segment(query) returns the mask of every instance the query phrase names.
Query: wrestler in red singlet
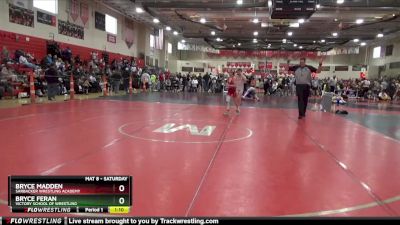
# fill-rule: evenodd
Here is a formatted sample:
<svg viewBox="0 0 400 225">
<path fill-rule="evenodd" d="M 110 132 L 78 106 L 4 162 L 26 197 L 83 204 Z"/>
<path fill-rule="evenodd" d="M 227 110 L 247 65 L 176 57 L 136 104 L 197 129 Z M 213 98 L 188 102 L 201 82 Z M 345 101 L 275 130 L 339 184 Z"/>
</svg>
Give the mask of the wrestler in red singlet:
<svg viewBox="0 0 400 225">
<path fill-rule="evenodd" d="M 228 92 L 226 97 L 226 101 L 227 105 L 224 115 L 228 115 L 230 110 L 230 103 L 232 99 L 235 104 L 236 106 L 236 111 L 239 115 L 239 107 L 237 99 L 241 97 L 242 96 L 238 95 L 237 86 L 235 79 L 235 77 L 234 73 L 231 73 L 227 80 L 227 84 L 226 82 Z"/>
<path fill-rule="evenodd" d="M 235 98 L 237 95 L 236 90 L 236 86 L 234 80 L 236 80 L 232 77 L 229 77 L 227 83 L 228 91 L 228 95 Z"/>
</svg>

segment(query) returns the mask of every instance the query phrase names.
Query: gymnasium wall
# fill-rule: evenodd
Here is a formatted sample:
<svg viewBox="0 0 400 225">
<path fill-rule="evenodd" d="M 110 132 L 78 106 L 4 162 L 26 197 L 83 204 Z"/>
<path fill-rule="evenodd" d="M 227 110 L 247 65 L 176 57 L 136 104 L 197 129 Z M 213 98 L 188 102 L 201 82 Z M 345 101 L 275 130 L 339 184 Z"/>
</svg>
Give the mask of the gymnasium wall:
<svg viewBox="0 0 400 225">
<path fill-rule="evenodd" d="M 158 61 L 158 66 L 164 68 L 168 68 L 171 72 L 175 73 L 177 70 L 177 61 L 179 52 L 177 49 L 177 40 L 172 37 L 170 32 L 164 30 L 164 44 L 162 50 L 158 50 L 150 47 L 150 34 L 152 33 L 151 28 L 143 25 L 142 24 L 145 35 L 143 35 L 139 38 L 139 42 L 140 46 L 144 46 L 143 53 L 144 51 L 146 56 L 152 61 L 152 65 L 155 65 L 155 59 L 159 60 Z M 172 53 L 168 54 L 167 50 L 168 46 L 168 42 L 172 44 Z"/>
<path fill-rule="evenodd" d="M 106 50 L 110 53 L 110 58 L 125 56 L 132 56 L 137 57 L 142 54 L 146 56 L 152 55 L 153 60 L 158 58 L 159 66 L 165 65 L 165 49 L 161 50 L 150 48 L 149 36 L 152 32 L 151 28 L 145 24 L 134 22 L 134 42 L 130 49 L 124 41 L 122 32 L 125 21 L 124 16 L 104 5 L 100 2 L 92 0 L 81 0 L 89 5 L 89 17 L 88 24 L 84 29 L 84 40 L 58 34 L 58 23 L 55 27 L 37 22 L 37 9 L 32 7 L 35 12 L 34 28 L 9 22 L 9 0 L 0 0 L 0 46 L 7 46 L 11 54 L 17 48 L 27 49 L 39 59 L 46 53 L 46 48 L 45 44 L 47 40 L 51 40 L 53 36 L 55 41 L 61 43 L 61 46 L 70 46 L 74 54 L 80 54 L 83 59 L 88 58 L 90 52 L 96 50 L 99 52 Z M 116 43 L 111 43 L 107 41 L 107 32 L 95 29 L 94 12 L 96 11 L 110 15 L 117 18 L 118 24 L 116 39 Z M 57 24 L 59 19 L 68 22 L 69 1 L 65 0 L 59 0 L 58 5 Z M 176 65 L 177 52 L 176 47 L 176 42 L 168 35 L 164 35 L 165 45 L 168 42 L 174 43 L 174 53 L 169 55 L 170 64 Z"/>
<path fill-rule="evenodd" d="M 222 68 L 222 64 L 226 66 L 227 62 L 249 62 L 254 63 L 257 69 L 258 62 L 267 61 L 273 63 L 273 69 L 278 69 L 280 63 L 286 63 L 288 59 L 284 58 L 267 58 L 233 57 L 209 57 L 207 53 L 200 52 L 186 51 L 181 51 L 181 56 L 182 62 L 189 66 L 188 62 L 192 62 L 194 66 L 198 63 L 205 63 L 206 67 L 210 66 L 217 68 Z M 360 54 L 356 55 L 349 55 L 327 56 L 324 62 L 324 66 L 330 66 L 330 71 L 324 71 L 319 74 L 320 78 L 330 77 L 334 75 L 341 78 L 345 79 L 350 78 L 359 78 L 360 75 L 360 71 L 352 71 L 352 66 L 359 64 L 365 64 L 366 57 L 365 59 L 366 48 L 362 47 L 360 49 Z M 318 60 L 307 59 L 307 64 L 317 67 L 319 62 Z M 348 71 L 335 71 L 335 66 L 348 66 Z M 299 59 L 292 59 L 291 63 L 295 64 L 299 63 Z M 178 71 L 182 70 L 179 66 Z"/>
<path fill-rule="evenodd" d="M 46 53 L 46 44 L 47 40 L 45 39 L 32 36 L 28 35 L 24 35 L 16 33 L 3 31 L 0 30 L 0 46 L 6 46 L 12 58 L 15 50 L 20 49 L 28 50 L 28 52 L 36 57 L 39 62 Z M 100 56 L 101 52 L 96 50 L 96 49 L 84 47 L 67 43 L 60 43 L 60 47 L 63 48 L 70 47 L 74 55 L 80 55 L 82 60 L 86 60 L 90 59 L 90 52 L 97 51 Z M 116 58 L 127 57 L 127 55 L 116 53 L 109 53 L 109 60 L 111 61 Z"/>
<path fill-rule="evenodd" d="M 0 0 L 0 46 L 11 46 L 10 51 L 19 48 L 30 49 L 38 58 L 45 53 L 45 41 L 50 40 L 53 35 L 55 40 L 65 46 L 71 46 L 74 54 L 80 54 L 82 58 L 88 58 L 90 52 L 94 50 L 100 51 L 107 50 L 110 54 L 111 58 L 123 56 L 133 56 L 137 57 L 141 55 L 147 56 L 152 60 L 151 64 L 155 64 L 156 58 L 158 61 L 158 66 L 163 67 L 167 65 L 171 72 L 181 72 L 183 66 L 204 67 L 206 72 L 208 66 L 221 67 L 228 62 L 242 61 L 251 62 L 257 65 L 259 61 L 272 61 L 274 67 L 276 67 L 281 63 L 286 63 L 287 59 L 281 58 L 264 59 L 260 58 L 241 58 L 209 57 L 205 52 L 181 51 L 177 51 L 177 40 L 166 31 L 164 31 L 164 47 L 161 51 L 150 47 L 149 36 L 152 32 L 152 27 L 145 24 L 134 22 L 134 43 L 129 49 L 123 40 L 122 29 L 124 25 L 124 16 L 95 0 L 81 0 L 89 5 L 89 19 L 87 27 L 84 29 L 85 33 L 85 37 L 83 40 L 58 34 L 58 28 L 40 23 L 36 21 L 37 9 L 33 8 L 35 12 L 35 24 L 33 28 L 9 22 L 9 0 Z M 377 77 L 379 74 L 388 76 L 400 74 L 400 68 L 391 68 L 390 63 L 396 62 L 400 62 L 400 38 L 386 37 L 364 47 L 360 47 L 360 54 L 356 55 L 348 55 L 328 56 L 324 62 L 324 66 L 330 66 L 330 71 L 324 71 L 319 75 L 321 78 L 335 75 L 342 78 L 359 78 L 359 71 L 352 71 L 352 66 L 359 64 L 369 64 L 368 73 L 368 77 Z M 94 28 L 94 12 L 96 11 L 113 16 L 118 19 L 118 32 L 116 36 L 116 44 L 107 42 L 107 33 Z M 383 56 L 377 59 L 372 58 L 373 47 L 380 45 L 384 48 L 388 45 L 394 45 L 392 56 Z M 57 20 L 60 19 L 64 21 L 68 20 L 69 0 L 59 0 Z M 335 71 L 334 66 L 345 66 L 349 66 L 347 71 Z M 173 44 L 173 51 L 171 54 L 167 53 L 167 43 Z M 317 66 L 319 62 L 308 60 L 307 64 Z M 299 60 L 292 60 L 294 64 Z M 380 65 L 382 71 L 378 70 Z"/>
<path fill-rule="evenodd" d="M 371 78 L 376 78 L 379 74 L 379 66 L 383 66 L 385 69 L 380 74 L 382 76 L 394 76 L 400 74 L 400 65 L 399 68 L 390 68 L 390 63 L 398 62 L 400 63 L 400 38 L 395 35 L 391 35 L 393 36 L 381 39 L 376 39 L 373 43 L 370 42 L 368 46 L 360 47 L 360 51 L 359 54 L 353 55 L 345 55 L 327 56 L 324 61 L 324 66 L 330 66 L 330 71 L 324 71 L 319 74 L 320 78 L 330 77 L 336 75 L 337 77 L 345 79 L 350 78 L 360 78 L 360 71 L 353 71 L 353 66 L 358 64 L 363 65 L 368 65 L 368 69 L 367 76 Z M 285 58 L 273 58 L 267 59 L 263 58 L 215 57 L 210 58 L 207 54 L 208 53 L 188 51 L 181 51 L 181 57 L 182 61 L 179 65 L 184 64 L 189 67 L 191 62 L 193 67 L 199 64 L 196 63 L 205 63 L 207 68 L 208 65 L 213 67 L 220 68 L 228 62 L 252 62 L 257 66 L 259 61 L 266 61 L 270 62 L 272 61 L 274 69 L 281 63 L 286 63 L 287 59 Z M 387 45 L 393 45 L 393 53 L 390 57 L 383 54 L 379 59 L 373 59 L 373 47 L 380 46 L 385 49 Z M 335 66 L 348 66 L 348 71 L 335 71 Z M 314 61 L 308 58 L 307 63 L 316 67 L 318 65 L 318 61 Z M 298 60 L 292 60 L 291 63 L 298 63 Z M 178 67 L 178 71 L 181 71 L 181 67 Z"/>
<path fill-rule="evenodd" d="M 371 76 L 378 77 L 378 75 L 382 76 L 386 76 L 390 77 L 400 75 L 400 38 L 398 34 L 396 38 L 386 38 L 377 40 L 368 47 L 369 52 L 368 56 L 368 60 L 370 67 L 370 71 Z M 382 47 L 381 57 L 377 58 L 373 58 L 373 49 L 378 46 Z M 392 55 L 386 56 L 386 47 L 393 44 L 393 50 Z M 379 68 L 380 66 L 384 68 L 380 73 Z M 393 65 L 389 65 L 392 63 L 396 63 L 397 61 L 397 66 Z M 398 68 L 392 68 L 396 66 Z"/>
<path fill-rule="evenodd" d="M 133 56 L 137 56 L 138 53 L 137 38 L 138 29 L 134 29 L 135 35 L 134 45 L 129 49 L 122 38 L 122 28 L 124 20 L 122 16 L 115 12 L 94 1 L 87 1 L 89 8 L 89 13 L 88 28 L 84 28 L 84 39 L 79 39 L 59 34 L 58 33 L 58 23 L 56 27 L 36 22 L 36 17 L 37 13 L 37 9 L 33 8 L 35 12 L 35 20 L 34 27 L 25 26 L 9 22 L 9 5 L 7 0 L 0 0 L 0 22 L 0 29 L 4 31 L 14 32 L 16 33 L 28 35 L 45 39 L 51 39 L 51 36 L 54 35 L 54 40 L 60 42 L 67 43 L 79 46 L 92 48 L 103 51 L 104 50 L 125 55 Z M 94 28 L 94 11 L 105 13 L 117 18 L 118 22 L 116 44 L 107 42 L 107 33 L 103 31 Z M 57 24 L 59 19 L 64 21 L 68 21 L 68 13 L 67 15 L 69 1 L 63 0 L 58 0 L 58 7 Z"/>
</svg>

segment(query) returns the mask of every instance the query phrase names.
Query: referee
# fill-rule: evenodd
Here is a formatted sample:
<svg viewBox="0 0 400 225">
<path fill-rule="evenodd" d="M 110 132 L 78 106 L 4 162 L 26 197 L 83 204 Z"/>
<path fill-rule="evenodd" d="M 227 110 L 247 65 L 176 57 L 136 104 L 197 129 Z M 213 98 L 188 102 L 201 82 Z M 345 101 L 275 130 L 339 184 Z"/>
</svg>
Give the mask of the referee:
<svg viewBox="0 0 400 225">
<path fill-rule="evenodd" d="M 311 79 L 312 81 L 311 73 L 320 73 L 321 71 L 322 63 L 322 59 L 319 63 L 319 66 L 317 70 L 315 67 L 313 67 L 305 64 L 306 60 L 305 58 L 301 58 L 300 61 L 300 65 L 292 66 L 294 67 L 289 67 L 289 71 L 293 72 L 295 77 L 296 87 L 296 93 L 298 97 L 298 103 L 299 115 L 298 119 L 301 119 L 305 117 L 308 101 L 308 100 L 310 93 Z M 288 65 L 289 63 L 291 61 L 288 61 Z"/>
</svg>

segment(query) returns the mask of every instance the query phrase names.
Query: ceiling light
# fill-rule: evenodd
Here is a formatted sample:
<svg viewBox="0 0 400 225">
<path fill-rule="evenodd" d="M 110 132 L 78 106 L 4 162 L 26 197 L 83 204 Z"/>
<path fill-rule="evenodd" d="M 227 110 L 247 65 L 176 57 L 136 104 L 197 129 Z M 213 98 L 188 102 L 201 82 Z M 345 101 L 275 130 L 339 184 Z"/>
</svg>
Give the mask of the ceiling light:
<svg viewBox="0 0 400 225">
<path fill-rule="evenodd" d="M 381 33 L 377 34 L 378 39 L 379 38 L 381 38 L 385 35 Z"/>
<path fill-rule="evenodd" d="M 238 43 L 238 46 L 241 46 L 241 43 Z"/>
<path fill-rule="evenodd" d="M 288 34 L 287 32 L 288 36 L 292 36 L 293 34 L 293 32 L 288 32 Z"/>
<path fill-rule="evenodd" d="M 253 34 L 254 36 L 258 36 L 258 31 L 255 31 Z"/>
<path fill-rule="evenodd" d="M 344 2 L 344 0 L 337 0 L 337 4 L 343 4 Z"/>
<path fill-rule="evenodd" d="M 233 45 L 234 49 L 236 46 L 237 45 Z"/>
<path fill-rule="evenodd" d="M 178 32 L 176 31 L 173 32 L 174 35 L 178 35 Z"/>
<path fill-rule="evenodd" d="M 200 23 L 204 23 L 202 24 L 206 23 L 206 19 L 205 18 L 201 18 L 200 21 Z"/>
<path fill-rule="evenodd" d="M 321 43 L 325 43 L 325 40 L 323 39 L 322 38 Z"/>
<path fill-rule="evenodd" d="M 364 42 L 363 42 L 359 45 L 364 46 L 367 44 Z"/>
<path fill-rule="evenodd" d="M 382 19 L 384 17 L 378 16 L 373 17 L 376 19 Z"/>
<path fill-rule="evenodd" d="M 282 42 L 285 43 L 288 41 L 286 39 L 282 39 Z"/>
<path fill-rule="evenodd" d="M 242 5 L 243 4 L 243 0 L 237 0 L 237 2 L 235 2 L 239 5 Z"/>
<path fill-rule="evenodd" d="M 339 33 L 335 32 L 331 34 L 333 35 L 331 36 L 337 37 L 339 35 L 337 34 Z"/>
<path fill-rule="evenodd" d="M 303 19 L 299 19 L 298 21 L 300 24 L 305 22 L 305 20 Z"/>
<path fill-rule="evenodd" d="M 155 18 L 153 20 L 154 23 L 159 23 L 160 22 L 159 19 Z"/>
<path fill-rule="evenodd" d="M 397 16 L 395 15 L 397 14 L 392 14 L 393 17 Z"/>
<path fill-rule="evenodd" d="M 295 47 L 297 47 L 297 44 L 292 45 Z"/>
<path fill-rule="evenodd" d="M 354 39 L 353 42 L 357 43 L 358 41 L 359 43 L 359 39 Z"/>
<path fill-rule="evenodd" d="M 257 43 L 257 39 L 253 39 L 253 43 Z"/>
<path fill-rule="evenodd" d="M 267 27 L 268 27 L 268 24 L 267 23 L 263 23 L 262 21 L 261 26 L 262 28 Z"/>
<path fill-rule="evenodd" d="M 322 6 L 319 4 L 317 4 L 316 7 L 318 9 Z"/>
<path fill-rule="evenodd" d="M 296 27 L 296 28 L 300 26 L 300 24 L 298 23 L 291 23 L 290 22 L 289 27 Z"/>
<path fill-rule="evenodd" d="M 269 44 L 267 48 L 271 48 L 271 46 Z"/>
<path fill-rule="evenodd" d="M 299 46 L 300 49 L 304 48 L 302 47 L 304 46 Z"/>
<path fill-rule="evenodd" d="M 171 29 L 171 27 L 167 26 L 166 29 L 168 31 L 172 30 Z"/>
<path fill-rule="evenodd" d="M 268 0 L 268 7 L 272 7 L 272 0 Z"/>
<path fill-rule="evenodd" d="M 316 43 L 315 39 L 313 42 L 314 43 Z"/>
<path fill-rule="evenodd" d="M 185 40 L 181 40 L 182 44 L 183 43 L 187 42 Z"/>
<path fill-rule="evenodd" d="M 138 7 L 136 7 L 136 12 L 139 13 L 143 13 L 144 11 L 142 8 Z"/>
<path fill-rule="evenodd" d="M 211 35 L 214 35 L 212 36 L 216 35 L 216 32 L 215 31 L 211 31 Z"/>
<path fill-rule="evenodd" d="M 357 24 L 361 24 L 365 21 L 362 19 L 357 19 L 356 22 Z"/>
<path fill-rule="evenodd" d="M 251 21 L 254 23 L 258 23 L 259 21 L 259 19 L 257 18 L 255 18 Z"/>
<path fill-rule="evenodd" d="M 339 20 L 336 18 L 333 20 L 336 22 Z"/>
</svg>

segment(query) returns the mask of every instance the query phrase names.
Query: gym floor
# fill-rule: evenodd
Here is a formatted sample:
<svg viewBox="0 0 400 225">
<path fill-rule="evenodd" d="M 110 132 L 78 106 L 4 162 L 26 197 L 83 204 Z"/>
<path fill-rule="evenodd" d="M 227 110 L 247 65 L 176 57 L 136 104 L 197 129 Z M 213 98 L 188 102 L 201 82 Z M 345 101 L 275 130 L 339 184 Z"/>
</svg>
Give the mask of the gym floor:
<svg viewBox="0 0 400 225">
<path fill-rule="evenodd" d="M 204 93 L 144 93 L 138 94 L 5 108 L 0 109 L 0 153 L 2 161 L 0 168 L 0 215 L 11 215 L 7 206 L 7 175 L 132 175 L 134 179 L 132 215 L 137 216 L 389 216 L 400 216 L 400 104 L 366 102 L 353 102 L 339 108 L 349 110 L 349 115 L 339 115 L 317 111 L 317 100 L 311 98 L 306 118 L 298 121 L 295 97 L 263 97 L 260 102 L 245 101 L 240 115 L 224 116 L 223 96 Z"/>
</svg>

